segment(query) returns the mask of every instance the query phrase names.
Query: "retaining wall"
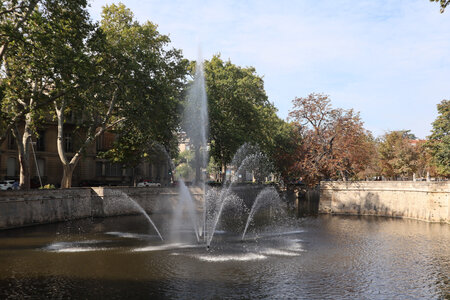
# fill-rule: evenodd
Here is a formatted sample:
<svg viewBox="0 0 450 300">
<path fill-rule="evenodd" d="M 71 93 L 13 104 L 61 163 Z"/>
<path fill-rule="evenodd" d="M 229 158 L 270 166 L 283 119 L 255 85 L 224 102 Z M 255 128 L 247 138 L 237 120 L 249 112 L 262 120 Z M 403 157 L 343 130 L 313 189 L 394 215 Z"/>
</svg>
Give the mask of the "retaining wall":
<svg viewBox="0 0 450 300">
<path fill-rule="evenodd" d="M 360 215 L 372 215 L 409 218 L 433 222 L 437 222 L 450 223 L 450 211 L 449 207 L 450 191 L 450 182 L 423 182 L 401 181 L 375 181 L 373 182 L 321 182 L 320 192 L 319 213 L 345 214 Z"/>
<path fill-rule="evenodd" d="M 178 189 L 174 188 L 158 188 L 154 187 L 148 188 L 120 187 L 96 187 L 94 188 L 75 188 L 59 190 L 2 191 L 0 191 L 0 229 L 12 228 L 40 224 L 71 220 L 89 217 L 104 217 L 138 213 L 138 206 L 133 203 L 134 200 L 147 211 L 151 213 L 164 211 L 168 211 L 176 202 L 178 195 Z M 192 187 L 191 192 L 194 196 L 200 192 Z"/>
<path fill-rule="evenodd" d="M 83 218 L 91 216 L 91 191 L 88 187 L 79 189 L 57 190 L 41 190 L 19 191 L 0 191 L 0 229 L 19 227 L 36 224 L 40 224 Z"/>
</svg>

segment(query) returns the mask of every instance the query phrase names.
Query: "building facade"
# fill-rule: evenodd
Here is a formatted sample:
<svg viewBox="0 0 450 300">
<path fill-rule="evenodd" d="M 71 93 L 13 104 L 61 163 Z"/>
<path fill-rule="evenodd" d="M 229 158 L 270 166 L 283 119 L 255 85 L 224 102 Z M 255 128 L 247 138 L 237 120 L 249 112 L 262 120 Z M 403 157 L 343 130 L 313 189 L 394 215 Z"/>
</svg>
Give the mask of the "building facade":
<svg viewBox="0 0 450 300">
<path fill-rule="evenodd" d="M 136 168 L 126 168 L 121 164 L 113 163 L 105 159 L 99 158 L 98 154 L 111 148 L 115 139 L 115 134 L 106 132 L 88 147 L 76 167 L 73 174 L 72 186 L 122 185 L 132 185 L 135 181 L 146 179 L 166 185 L 170 184 L 171 178 L 167 160 L 163 157 L 154 159 L 150 162 L 143 162 Z M 57 150 L 57 126 L 53 124 L 47 124 L 39 129 L 36 136 L 31 139 L 30 146 L 30 163 L 31 187 L 36 188 L 40 186 L 39 176 L 43 185 L 48 184 L 59 186 L 62 180 L 63 168 Z M 19 160 L 17 143 L 10 133 L 7 138 L 0 146 L 0 179 L 12 179 L 19 180 Z M 73 132 L 74 125 L 69 124 L 65 127 L 64 142 L 64 148 L 69 159 L 74 155 L 78 148 L 81 138 Z"/>
</svg>

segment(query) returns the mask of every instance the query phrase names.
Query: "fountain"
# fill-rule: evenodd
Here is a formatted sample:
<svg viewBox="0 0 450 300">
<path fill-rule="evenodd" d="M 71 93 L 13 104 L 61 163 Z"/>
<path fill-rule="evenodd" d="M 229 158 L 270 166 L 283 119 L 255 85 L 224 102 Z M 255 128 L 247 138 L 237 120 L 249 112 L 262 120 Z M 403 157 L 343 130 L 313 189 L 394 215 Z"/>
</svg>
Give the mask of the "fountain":
<svg viewBox="0 0 450 300">
<path fill-rule="evenodd" d="M 242 236 L 242 240 L 244 241 L 245 235 L 252 220 L 257 211 L 263 208 L 269 208 L 269 210 L 276 209 L 280 207 L 281 201 L 280 197 L 274 187 L 269 187 L 264 189 L 259 193 L 254 202 L 250 211 Z"/>
<path fill-rule="evenodd" d="M 194 79 L 191 84 L 188 92 L 187 99 L 183 114 L 182 126 L 187 139 L 194 149 L 195 153 L 195 185 L 201 189 L 203 196 L 203 210 L 202 222 L 198 222 L 198 217 L 195 210 L 196 206 L 183 180 L 179 177 L 180 187 L 180 203 L 174 214 L 174 224 L 176 225 L 182 218 L 180 214 L 182 205 L 188 206 L 189 217 L 193 226 L 198 242 L 201 235 L 208 249 L 209 248 L 223 213 L 227 209 L 231 207 L 235 210 L 248 211 L 244 201 L 232 191 L 234 185 L 239 181 L 239 177 L 248 173 L 252 173 L 257 182 L 261 182 L 272 170 L 270 162 L 257 145 L 245 144 L 238 149 L 231 164 L 236 168 L 236 176 L 229 183 L 225 183 L 220 190 L 209 188 L 205 183 L 205 173 L 208 160 L 208 147 L 207 143 L 208 129 L 208 108 L 202 59 L 198 58 L 196 66 Z M 260 199 L 264 199 L 265 203 L 270 203 L 265 199 L 277 193 L 273 188 L 270 193 L 265 191 L 257 199 L 251 210 L 252 214 L 248 218 L 246 230 L 251 219 L 260 206 Z"/>
<path fill-rule="evenodd" d="M 162 242 L 164 240 L 160 232 L 157 227 L 153 221 L 147 213 L 138 202 L 137 202 L 131 197 L 125 193 L 119 190 L 116 191 L 112 191 L 110 192 L 114 199 L 119 199 L 118 201 L 116 200 L 117 201 L 111 200 L 115 203 L 113 205 L 117 206 L 118 204 L 119 203 L 126 206 L 126 203 L 131 204 L 133 209 L 137 210 L 139 213 L 143 215 L 146 219 L 152 226 L 158 235 Z M 123 207 L 122 210 L 127 211 L 127 207 Z M 124 199 L 127 201 L 123 202 L 123 200 Z"/>
</svg>

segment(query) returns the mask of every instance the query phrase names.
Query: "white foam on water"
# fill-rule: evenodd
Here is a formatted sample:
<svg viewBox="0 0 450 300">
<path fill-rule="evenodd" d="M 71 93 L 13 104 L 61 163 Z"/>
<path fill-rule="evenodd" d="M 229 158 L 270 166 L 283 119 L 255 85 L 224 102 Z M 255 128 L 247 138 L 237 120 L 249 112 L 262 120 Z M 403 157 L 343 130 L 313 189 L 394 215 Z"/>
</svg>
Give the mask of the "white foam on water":
<svg viewBox="0 0 450 300">
<path fill-rule="evenodd" d="M 289 246 L 288 245 L 287 250 L 291 251 L 302 252 L 306 252 L 306 250 L 301 246 L 303 245 L 297 244 L 293 244 Z"/>
<path fill-rule="evenodd" d="M 293 235 L 305 232 L 304 230 L 298 230 L 294 231 L 278 232 L 277 232 L 262 234 L 259 235 L 265 237 L 280 236 Z"/>
<path fill-rule="evenodd" d="M 194 257 L 202 261 L 211 262 L 218 262 L 239 261 L 248 261 L 263 260 L 267 258 L 267 256 L 261 254 L 249 253 L 245 253 L 247 254 L 229 255 L 218 255 L 220 256 L 212 255 L 199 255 Z"/>
<path fill-rule="evenodd" d="M 289 241 L 296 242 L 304 242 L 304 240 L 302 239 L 293 239 Z"/>
<path fill-rule="evenodd" d="M 98 251 L 102 251 L 109 250 L 106 248 L 101 248 L 83 247 L 73 247 L 69 248 L 64 248 L 60 249 L 50 250 L 50 252 L 63 253 L 72 253 L 83 252 Z"/>
<path fill-rule="evenodd" d="M 169 244 L 154 246 L 150 246 L 139 248 L 133 249 L 132 252 L 160 251 L 167 250 L 176 249 L 195 248 L 200 247 L 204 247 L 205 246 L 201 245 L 183 244 L 181 243 L 171 243 L 173 244 Z"/>
<path fill-rule="evenodd" d="M 263 250 L 259 252 L 266 255 L 281 256 L 300 256 L 300 254 L 295 252 L 283 250 L 271 248 L 263 249 Z"/>
<path fill-rule="evenodd" d="M 79 245 L 93 244 L 97 244 L 105 241 L 91 240 L 87 240 L 85 241 L 65 242 L 56 242 L 49 245 L 43 248 L 43 250 L 48 251 L 55 252 L 59 252 L 63 251 L 67 249 L 98 249 L 100 248 L 86 247 L 80 247 Z M 92 251 L 94 250 L 90 250 L 88 251 Z M 89 250 L 84 250 L 87 251 Z M 68 252 L 70 251 L 65 251 Z"/>
<path fill-rule="evenodd" d="M 138 234 L 134 233 L 124 232 L 106 232 L 105 234 L 116 236 L 123 238 L 127 238 L 144 239 L 148 239 L 151 237 L 157 237 L 154 235 Z"/>
</svg>

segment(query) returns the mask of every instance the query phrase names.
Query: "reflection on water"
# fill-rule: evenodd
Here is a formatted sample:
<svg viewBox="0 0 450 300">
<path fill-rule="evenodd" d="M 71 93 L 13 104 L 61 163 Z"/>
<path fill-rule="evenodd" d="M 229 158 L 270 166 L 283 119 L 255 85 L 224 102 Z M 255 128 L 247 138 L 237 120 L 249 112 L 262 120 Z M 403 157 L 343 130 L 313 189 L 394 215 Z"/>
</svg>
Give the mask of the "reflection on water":
<svg viewBox="0 0 450 300">
<path fill-rule="evenodd" d="M 88 220 L 3 231 L 0 233 L 0 298 L 33 298 L 172 299 L 250 298 L 341 299 L 441 299 L 450 298 L 450 226 L 409 220 L 369 217 L 336 217 L 326 216 L 304 219 L 297 225 L 278 232 L 262 234 L 257 238 L 250 238 L 244 242 L 224 232 L 210 251 L 193 242 L 163 243 L 145 225 L 139 216 Z"/>
</svg>

